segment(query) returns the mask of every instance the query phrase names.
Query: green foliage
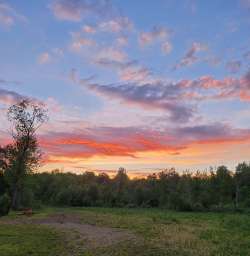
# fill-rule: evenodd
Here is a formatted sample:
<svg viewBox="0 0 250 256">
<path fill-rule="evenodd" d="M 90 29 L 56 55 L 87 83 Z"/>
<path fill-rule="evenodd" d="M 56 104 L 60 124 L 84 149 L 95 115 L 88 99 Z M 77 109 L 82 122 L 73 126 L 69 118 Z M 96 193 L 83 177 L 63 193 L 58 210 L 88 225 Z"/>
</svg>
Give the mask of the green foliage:
<svg viewBox="0 0 250 256">
<path fill-rule="evenodd" d="M 0 196 L 4 194 L 5 193 L 7 189 L 7 185 L 4 175 L 2 171 L 0 171 Z"/>
<path fill-rule="evenodd" d="M 0 216 L 4 216 L 8 214 L 10 209 L 11 201 L 9 196 L 5 193 L 4 195 L 0 196 Z"/>
<path fill-rule="evenodd" d="M 153 208 L 157 207 L 182 211 L 231 211 L 235 209 L 236 193 L 238 188 L 238 203 L 241 208 L 250 207 L 250 178 L 248 178 L 250 165 L 244 164 L 241 168 L 235 175 L 224 166 L 219 166 L 216 172 L 204 173 L 199 172 L 193 173 L 185 173 L 181 175 L 173 169 L 166 170 L 158 174 L 154 174 L 142 179 L 130 179 L 127 175 L 125 169 L 120 168 L 117 174 L 114 178 L 110 178 L 105 174 L 96 175 L 90 172 L 79 175 L 68 173 L 62 173 L 58 172 L 34 174 L 30 176 L 34 185 L 33 189 L 34 195 L 34 201 L 39 201 L 43 204 L 62 206 L 91 206 L 126 207 L 132 208 L 136 207 L 149 208 Z"/>
<path fill-rule="evenodd" d="M 250 165 L 244 162 L 239 164 L 238 165 L 236 168 L 235 180 L 236 188 L 236 195 L 237 203 L 244 207 L 249 207 L 250 205 Z"/>
<path fill-rule="evenodd" d="M 9 107 L 8 112 L 8 120 L 12 123 L 13 127 L 12 135 L 13 139 L 13 143 L 4 148 L 0 148 L 0 170 L 4 171 L 9 187 L 9 191 L 11 196 L 12 208 L 16 210 L 22 207 L 28 195 L 27 195 L 25 199 L 21 196 L 25 193 L 25 179 L 27 175 L 32 173 L 34 169 L 38 166 L 41 154 L 38 148 L 38 145 L 35 133 L 42 123 L 47 119 L 46 112 L 42 106 L 31 101 L 27 100 L 22 100 L 22 101 Z"/>
</svg>

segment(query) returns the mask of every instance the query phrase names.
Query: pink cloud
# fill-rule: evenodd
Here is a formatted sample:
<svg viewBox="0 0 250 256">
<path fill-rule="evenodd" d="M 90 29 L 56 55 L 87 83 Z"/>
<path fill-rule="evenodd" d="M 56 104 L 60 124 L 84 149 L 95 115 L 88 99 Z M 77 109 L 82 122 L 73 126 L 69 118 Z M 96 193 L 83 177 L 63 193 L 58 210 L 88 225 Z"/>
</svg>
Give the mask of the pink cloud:
<svg viewBox="0 0 250 256">
<path fill-rule="evenodd" d="M 96 62 L 103 59 L 106 60 L 113 61 L 122 62 L 126 61 L 127 57 L 127 54 L 123 51 L 114 47 L 106 47 L 108 48 L 103 48 L 99 49 L 99 50 L 96 54 L 95 58 Z"/>
<path fill-rule="evenodd" d="M 133 23 L 126 17 L 116 17 L 118 18 L 106 21 L 101 22 L 98 26 L 98 28 L 102 31 L 109 32 L 118 33 L 125 30 L 132 30 L 133 28 Z"/>
<path fill-rule="evenodd" d="M 174 122 L 187 121 L 192 119 L 197 111 L 198 103 L 202 101 L 228 99 L 249 100 L 250 88 L 250 77 L 248 73 L 239 78 L 232 78 L 230 77 L 219 80 L 209 76 L 203 76 L 194 80 L 183 80 L 175 82 L 171 82 L 162 80 L 155 80 L 150 81 L 150 71 L 146 69 L 142 69 L 138 66 L 132 63 L 120 63 L 120 75 L 122 80 L 128 82 L 126 83 L 106 84 L 106 85 L 95 83 L 91 81 L 85 84 L 86 88 L 100 95 L 110 99 L 119 100 L 125 104 L 134 104 L 140 106 L 144 109 L 157 109 L 166 111 L 171 121 Z M 113 62 L 105 62 L 105 65 L 113 65 Z"/>
<path fill-rule="evenodd" d="M 95 47 L 97 44 L 94 40 L 82 37 L 77 36 L 73 36 L 73 40 L 70 46 L 70 49 L 75 52 L 79 52 L 86 47 Z"/>
<path fill-rule="evenodd" d="M 139 66 L 129 66 L 125 68 L 120 70 L 119 73 L 120 79 L 124 81 L 133 82 L 145 82 L 147 78 L 149 78 L 151 75 L 151 71 L 147 68 Z"/>
<path fill-rule="evenodd" d="M 26 97 L 24 96 L 15 92 L 10 90 L 2 89 L 0 87 L 0 103 L 3 104 L 8 105 L 15 104 L 15 103 L 24 99 L 28 97 Z"/>
<path fill-rule="evenodd" d="M 55 17 L 60 20 L 63 20 L 75 22 L 80 22 L 85 16 L 90 15 L 100 16 L 107 15 L 112 11 L 112 7 L 110 5 L 109 1 L 95 0 L 90 1 L 86 0 L 55 0 L 49 7 L 52 11 Z"/>
<path fill-rule="evenodd" d="M 169 36 L 170 32 L 170 30 L 164 27 L 161 27 L 155 26 L 151 31 L 147 32 L 141 32 L 139 35 L 139 39 L 138 39 L 140 47 L 141 46 L 145 46 L 151 44 L 156 41 L 160 40 L 164 40 L 165 39 Z"/>
<path fill-rule="evenodd" d="M 163 131 L 151 130 L 144 129 L 133 127 L 122 128 L 106 127 L 96 127 L 86 129 L 76 133 L 61 133 L 51 132 L 40 137 L 40 141 L 41 145 L 49 157 L 48 161 L 50 162 L 57 161 L 60 157 L 73 159 L 86 158 L 97 156 L 123 156 L 137 158 L 139 153 L 153 151 L 162 151 L 172 155 L 181 154 L 182 150 L 190 147 L 194 144 L 207 144 L 243 142 L 250 139 L 250 130 L 246 129 L 236 129 L 229 126 L 218 123 L 207 125 L 188 126 L 180 128 L 169 128 Z"/>
<path fill-rule="evenodd" d="M 162 52 L 167 55 L 168 54 L 172 51 L 172 44 L 171 46 L 170 42 L 166 41 L 167 42 L 162 43 L 161 48 Z"/>
<path fill-rule="evenodd" d="M 50 53 L 46 52 L 43 52 L 45 53 L 40 54 L 38 58 L 38 63 L 41 64 L 46 64 L 50 62 L 51 61 L 51 57 Z"/>
<path fill-rule="evenodd" d="M 7 26 L 5 27 L 10 27 L 16 23 L 17 21 L 21 21 L 23 22 L 27 21 L 27 18 L 24 16 L 18 13 L 8 4 L 4 1 L 0 2 L 0 25 Z"/>
<path fill-rule="evenodd" d="M 92 34 L 96 33 L 96 30 L 94 26 L 86 25 L 84 25 L 82 29 L 83 31 L 83 32 Z"/>
<path fill-rule="evenodd" d="M 190 48 L 188 50 L 184 56 L 174 67 L 174 69 L 177 69 L 182 67 L 189 66 L 193 64 L 199 60 L 197 53 L 204 51 L 208 51 L 206 50 L 208 49 L 206 45 L 198 42 L 194 42 Z"/>
<path fill-rule="evenodd" d="M 124 36 L 120 36 L 122 37 L 118 37 L 116 40 L 117 44 L 120 46 L 124 46 L 128 44 L 128 38 Z"/>
</svg>

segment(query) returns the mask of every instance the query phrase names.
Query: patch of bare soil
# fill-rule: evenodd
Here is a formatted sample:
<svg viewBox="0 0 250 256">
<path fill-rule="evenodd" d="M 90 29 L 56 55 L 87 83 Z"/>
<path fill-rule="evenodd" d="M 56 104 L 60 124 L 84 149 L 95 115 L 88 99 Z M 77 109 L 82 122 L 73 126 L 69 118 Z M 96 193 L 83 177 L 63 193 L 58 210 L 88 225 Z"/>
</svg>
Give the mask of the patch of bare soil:
<svg viewBox="0 0 250 256">
<path fill-rule="evenodd" d="M 97 226 L 83 223 L 81 217 L 75 214 L 54 214 L 56 215 L 51 215 L 45 218 L 37 219 L 24 217 L 18 218 L 7 222 L 10 224 L 33 224 L 44 225 L 55 228 L 60 231 L 72 231 L 68 238 L 72 238 L 72 232 L 76 233 L 74 239 L 78 239 L 78 242 L 83 242 L 84 246 L 91 249 L 95 248 L 112 246 L 121 242 L 129 241 L 134 242 L 138 240 L 137 236 L 128 230 L 115 228 Z"/>
</svg>

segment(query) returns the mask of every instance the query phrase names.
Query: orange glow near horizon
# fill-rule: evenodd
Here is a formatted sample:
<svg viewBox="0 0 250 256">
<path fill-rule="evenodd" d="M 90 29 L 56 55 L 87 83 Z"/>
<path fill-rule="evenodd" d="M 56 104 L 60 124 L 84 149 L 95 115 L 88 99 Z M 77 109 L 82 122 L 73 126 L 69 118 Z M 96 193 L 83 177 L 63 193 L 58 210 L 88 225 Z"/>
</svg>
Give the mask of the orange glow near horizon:
<svg viewBox="0 0 250 256">
<path fill-rule="evenodd" d="M 150 149 L 146 151 L 136 152 L 132 152 L 135 156 L 131 157 L 128 155 L 118 156 L 120 155 L 103 155 L 103 153 L 90 156 L 65 154 L 56 156 L 50 155 L 45 161 L 41 170 L 46 171 L 50 171 L 57 168 L 72 172 L 81 173 L 87 170 L 103 170 L 108 173 L 113 174 L 121 166 L 125 167 L 128 171 L 129 176 L 134 177 L 146 176 L 146 173 L 152 173 L 160 169 L 175 167 L 178 170 L 192 169 L 190 170 L 201 169 L 208 169 L 211 165 L 214 166 L 223 165 L 229 162 L 229 167 L 232 168 L 237 164 L 237 161 L 231 159 L 239 159 L 243 161 L 247 159 L 250 153 L 249 140 L 238 140 L 234 139 L 230 141 L 216 140 L 211 142 L 205 141 L 193 143 L 179 150 L 177 154 L 172 154 L 167 150 Z"/>
</svg>

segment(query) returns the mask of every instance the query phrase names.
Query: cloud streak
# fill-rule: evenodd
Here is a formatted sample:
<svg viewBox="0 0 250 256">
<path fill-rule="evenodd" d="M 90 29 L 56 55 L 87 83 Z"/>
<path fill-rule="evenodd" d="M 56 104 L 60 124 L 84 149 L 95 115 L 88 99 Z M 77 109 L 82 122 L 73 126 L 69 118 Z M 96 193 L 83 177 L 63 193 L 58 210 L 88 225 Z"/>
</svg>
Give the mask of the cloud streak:
<svg viewBox="0 0 250 256">
<path fill-rule="evenodd" d="M 152 44 L 153 42 L 166 39 L 170 35 L 171 31 L 167 28 L 159 26 L 154 26 L 150 31 L 146 32 L 141 32 L 139 35 L 138 41 L 140 46 L 144 47 L 145 46 Z"/>
<path fill-rule="evenodd" d="M 111 66 L 116 65 L 122 74 L 121 75 L 123 81 L 128 81 L 127 83 L 101 84 L 92 82 L 94 77 L 85 81 L 84 84 L 80 83 L 78 79 L 74 79 L 74 82 L 83 85 L 90 90 L 109 99 L 120 100 L 124 103 L 130 105 L 132 104 L 140 106 L 146 110 L 160 110 L 165 111 L 172 122 L 186 122 L 192 120 L 192 118 L 196 116 L 199 103 L 203 101 L 235 99 L 243 101 L 250 101 L 250 77 L 249 72 L 239 78 L 233 78 L 229 77 L 221 80 L 216 79 L 210 76 L 203 76 L 193 80 L 181 80 L 176 82 L 172 82 L 161 80 L 153 80 L 148 82 L 144 82 L 150 75 L 150 71 L 146 69 L 136 69 L 137 64 L 133 62 L 129 63 L 118 63 L 110 61 L 112 62 L 104 62 L 101 64 Z M 127 69 L 127 73 L 123 71 Z"/>
<path fill-rule="evenodd" d="M 3 104 L 7 105 L 14 104 L 19 101 L 24 100 L 22 99 L 26 99 L 28 98 L 24 96 L 13 91 L 0 88 L 0 103 Z"/>
<path fill-rule="evenodd" d="M 165 152 L 170 155 L 180 155 L 182 150 L 192 147 L 193 144 L 209 144 L 226 143 L 243 142 L 250 139 L 250 129 L 236 129 L 224 124 L 214 123 L 209 125 L 187 126 L 176 128 L 171 128 L 161 131 L 144 129 L 133 127 L 122 128 L 106 127 L 97 127 L 87 128 L 77 132 L 71 133 L 66 132 L 62 133 L 51 132 L 40 137 L 40 141 L 42 146 L 50 157 L 48 162 L 59 161 L 65 161 L 65 159 L 72 159 L 70 160 L 89 158 L 95 156 L 119 156 L 135 158 L 139 157 L 138 153 L 155 151 L 156 152 L 160 151 Z"/>
<path fill-rule="evenodd" d="M 180 104 L 177 98 L 178 97 L 178 93 L 176 89 L 173 85 L 166 85 L 158 83 L 159 84 L 144 84 L 139 86 L 135 84 L 106 85 L 94 84 L 89 84 L 88 88 L 102 95 L 107 96 L 113 98 L 117 98 L 131 104 L 131 103 L 136 104 L 149 109 L 161 109 L 167 111 L 172 121 L 186 121 L 190 119 L 193 115 L 194 110 L 191 108 L 182 104 Z"/>
<path fill-rule="evenodd" d="M 207 50 L 207 46 L 199 42 L 194 42 L 190 48 L 188 50 L 184 56 L 174 67 L 174 69 L 178 69 L 182 67 L 189 66 L 193 64 L 199 60 L 198 56 L 196 55 L 200 52 L 205 51 Z"/>
<path fill-rule="evenodd" d="M 83 18 L 87 16 L 92 15 L 99 17 L 101 16 L 105 16 L 111 12 L 112 11 L 112 7 L 109 2 L 108 0 L 94 0 L 90 1 L 86 0 L 55 0 L 49 7 L 52 11 L 54 15 L 57 19 L 62 20 L 76 22 L 80 22 Z"/>
</svg>

